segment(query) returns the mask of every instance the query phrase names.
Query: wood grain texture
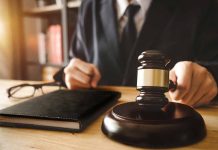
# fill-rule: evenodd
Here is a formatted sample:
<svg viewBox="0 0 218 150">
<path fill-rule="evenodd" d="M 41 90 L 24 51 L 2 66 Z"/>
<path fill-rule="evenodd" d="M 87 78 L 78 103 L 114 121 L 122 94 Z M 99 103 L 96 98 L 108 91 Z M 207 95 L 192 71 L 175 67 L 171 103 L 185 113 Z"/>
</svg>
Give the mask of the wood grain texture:
<svg viewBox="0 0 218 150">
<path fill-rule="evenodd" d="M 49 150 L 47 149 L 56 150 L 124 150 L 141 149 L 137 148 L 128 146 L 118 143 L 107 138 L 101 131 L 101 124 L 105 113 L 92 124 L 82 133 L 74 133 L 51 131 L 40 130 L 28 129 L 20 129 L 14 128 L 0 127 L 0 150 L 10 150 L 14 149 L 19 150 Z M 202 141 L 198 143 L 185 147 L 177 148 L 183 150 L 197 150 L 204 149 L 213 150 L 217 149 L 218 145 L 218 106 L 207 106 L 196 109 L 203 117 L 205 121 L 207 128 L 207 137 Z M 7 97 L 6 89 L 14 85 L 25 82 L 32 83 L 29 81 L 22 81 L 4 80 L 0 80 L 0 109 L 16 104 L 22 101 L 18 101 L 10 100 Z M 120 91 L 122 92 L 122 96 L 119 101 L 119 103 L 130 101 L 134 101 L 134 100 L 138 93 L 134 87 L 99 87 L 106 89 Z"/>
</svg>

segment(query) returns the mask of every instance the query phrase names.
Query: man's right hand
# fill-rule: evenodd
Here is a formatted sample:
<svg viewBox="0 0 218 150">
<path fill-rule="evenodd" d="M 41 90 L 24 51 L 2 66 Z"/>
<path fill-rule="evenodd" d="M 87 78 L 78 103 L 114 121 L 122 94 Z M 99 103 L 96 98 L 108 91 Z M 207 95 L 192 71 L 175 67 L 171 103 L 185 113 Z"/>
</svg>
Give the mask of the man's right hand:
<svg viewBox="0 0 218 150">
<path fill-rule="evenodd" d="M 70 89 L 87 88 L 96 87 L 101 77 L 100 73 L 98 69 L 95 65 L 85 62 L 77 58 L 72 58 L 74 59 L 71 59 L 70 63 L 66 66 L 64 70 L 65 76 L 65 82 L 69 90 Z"/>
</svg>

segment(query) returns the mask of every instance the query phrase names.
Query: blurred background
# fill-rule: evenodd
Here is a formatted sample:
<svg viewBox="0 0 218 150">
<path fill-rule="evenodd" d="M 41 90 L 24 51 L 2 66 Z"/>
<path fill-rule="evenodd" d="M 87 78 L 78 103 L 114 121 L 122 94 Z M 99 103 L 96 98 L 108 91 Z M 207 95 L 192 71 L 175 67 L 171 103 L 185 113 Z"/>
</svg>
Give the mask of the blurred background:
<svg viewBox="0 0 218 150">
<path fill-rule="evenodd" d="M 0 0 L 0 11 L 1 9 L 0 18 L 0 79 L 36 80 L 52 81 L 52 75 L 69 62 L 68 51 L 73 34 L 75 30 L 75 26 L 77 18 L 78 10 L 82 0 Z"/>
</svg>

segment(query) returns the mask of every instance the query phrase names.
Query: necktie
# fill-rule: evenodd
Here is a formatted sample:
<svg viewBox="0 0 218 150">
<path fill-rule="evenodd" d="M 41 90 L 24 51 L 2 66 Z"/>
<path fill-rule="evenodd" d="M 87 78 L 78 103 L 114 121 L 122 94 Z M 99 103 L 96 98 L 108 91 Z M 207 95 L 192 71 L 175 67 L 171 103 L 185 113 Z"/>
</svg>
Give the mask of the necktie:
<svg viewBox="0 0 218 150">
<path fill-rule="evenodd" d="M 134 17 L 138 11 L 139 11 L 140 7 L 139 5 L 134 5 L 130 4 L 127 8 L 125 12 L 125 16 L 126 14 L 128 18 L 128 20 L 125 27 L 124 28 L 121 37 L 121 44 L 120 42 L 121 53 L 122 65 L 123 69 L 125 69 L 127 61 L 129 54 L 133 47 L 135 43 L 137 36 L 137 31 L 135 25 Z"/>
</svg>

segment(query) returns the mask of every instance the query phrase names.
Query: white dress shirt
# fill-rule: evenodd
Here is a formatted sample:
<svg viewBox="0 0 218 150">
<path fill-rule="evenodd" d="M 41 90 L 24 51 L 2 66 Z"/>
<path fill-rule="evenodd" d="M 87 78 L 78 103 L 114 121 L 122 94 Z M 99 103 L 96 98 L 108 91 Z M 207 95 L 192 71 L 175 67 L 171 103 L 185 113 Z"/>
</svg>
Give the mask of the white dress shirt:
<svg viewBox="0 0 218 150">
<path fill-rule="evenodd" d="M 116 0 L 117 16 L 118 17 L 119 29 L 118 29 L 120 37 L 121 37 L 122 32 L 128 20 L 127 15 L 126 17 L 125 12 L 129 4 L 136 4 L 140 6 L 140 8 L 136 15 L 135 16 L 135 21 L 137 33 L 138 36 L 139 34 L 143 24 L 145 21 L 147 12 L 150 6 L 152 0 L 131 0 L 129 3 L 128 0 Z"/>
</svg>

